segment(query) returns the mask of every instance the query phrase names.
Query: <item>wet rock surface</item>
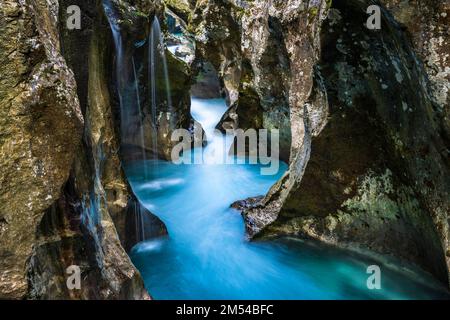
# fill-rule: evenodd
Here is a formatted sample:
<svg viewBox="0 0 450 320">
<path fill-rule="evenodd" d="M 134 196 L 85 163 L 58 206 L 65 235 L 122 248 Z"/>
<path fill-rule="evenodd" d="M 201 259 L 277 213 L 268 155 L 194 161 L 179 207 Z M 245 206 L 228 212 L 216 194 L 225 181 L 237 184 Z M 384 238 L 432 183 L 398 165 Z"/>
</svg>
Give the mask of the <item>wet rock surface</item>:
<svg viewBox="0 0 450 320">
<path fill-rule="evenodd" d="M 105 204 L 99 199 L 94 199 L 87 204 L 85 199 L 80 199 L 76 187 L 77 183 L 71 178 L 68 182 L 60 199 L 48 209 L 38 227 L 36 243 L 33 249 L 33 253 L 27 266 L 27 274 L 29 286 L 28 299 L 126 299 L 149 299 L 149 295 L 144 288 L 140 275 L 131 262 L 119 240 L 114 222 L 109 215 Z M 65 270 L 71 266 L 76 266 L 80 271 L 81 280 L 79 290 L 69 290 L 66 283 L 68 275 Z"/>
<path fill-rule="evenodd" d="M 109 21 L 117 30 L 114 36 L 119 38 L 121 54 L 118 52 L 117 43 L 110 49 L 108 59 L 116 69 L 120 63 L 120 72 L 108 75 L 108 86 L 111 92 L 111 103 L 114 107 L 114 116 L 118 124 L 120 119 L 128 119 L 125 126 L 120 127 L 121 137 L 122 156 L 127 160 L 138 160 L 142 158 L 142 153 L 138 150 L 144 148 L 146 158 L 159 158 L 171 161 L 171 151 L 175 144 L 171 139 L 172 133 L 177 129 L 191 129 L 195 123 L 190 113 L 190 89 L 192 82 L 191 61 L 185 55 L 171 51 L 168 47 L 181 43 L 189 42 L 188 35 L 182 34 L 177 38 L 168 33 L 168 27 L 165 22 L 168 15 L 162 1 L 150 2 L 143 1 L 139 5 L 118 1 L 111 1 L 107 15 Z M 155 69 L 155 84 L 151 83 L 151 64 Z M 160 36 L 169 40 L 167 43 L 160 43 Z M 151 45 L 155 57 L 152 62 L 150 50 Z M 156 97 L 153 108 L 151 99 L 153 93 Z M 182 21 L 175 13 L 170 12 L 171 16 Z M 166 60 L 167 70 L 165 69 L 162 52 Z M 143 143 L 141 131 L 144 135 Z M 153 41 L 150 33 L 153 32 Z M 189 56 L 194 54 L 189 51 Z"/>
<path fill-rule="evenodd" d="M 449 115 L 449 6 L 447 1 L 382 0 L 382 30 L 365 29 L 367 0 L 304 1 L 231 1 L 127 1 L 111 0 L 119 17 L 127 61 L 134 57 L 139 60 L 136 71 L 143 104 L 149 106 L 148 68 L 143 62 L 149 53 L 138 45 L 148 40 L 151 19 L 156 15 L 164 22 L 164 3 L 180 21 L 172 27 L 183 28 L 182 39 L 171 39 L 171 43 L 182 48 L 174 54 L 166 50 L 174 111 L 170 113 L 168 97 L 159 100 L 156 132 L 149 107 L 142 118 L 148 142 L 158 139 L 157 150 L 150 144 L 145 146 L 149 156 L 169 159 L 172 145 L 170 134 L 176 128 L 193 129 L 194 122 L 190 114 L 190 87 L 194 96 L 202 98 L 225 96 L 230 107 L 217 128 L 221 129 L 280 129 L 280 157 L 290 163 L 290 169 L 265 197 L 257 197 L 234 203 L 232 207 L 242 212 L 249 237 L 256 239 L 290 236 L 317 240 L 348 249 L 392 255 L 414 263 L 447 284 L 450 265 L 449 214 L 450 210 Z M 4 0 L 0 8 L 0 60 L 3 64 L 0 80 L 0 298 L 65 299 L 149 299 L 139 274 L 126 253 L 137 241 L 168 234 L 164 224 L 139 204 L 126 179 L 122 167 L 125 154 L 140 157 L 140 152 L 129 152 L 140 144 L 133 138 L 121 147 L 120 106 L 114 65 L 117 61 L 111 31 L 100 0 L 81 1 Z M 82 8 L 82 31 L 70 31 L 65 28 L 65 7 L 75 3 Z M 65 269 L 71 265 L 79 265 L 84 280 L 80 291 L 67 290 Z M 143 217 L 145 231 L 140 236 L 138 219 Z M 124 77 L 132 78 L 131 65 L 126 65 Z M 126 129 L 136 133 L 140 128 L 137 122 Z M 166 97 L 164 86 L 159 86 L 157 96 Z"/>
<path fill-rule="evenodd" d="M 3 1 L 0 10 L 0 60 L 3 66 L 0 76 L 0 126 L 1 130 L 0 147 L 0 220 L 2 221 L 0 233 L 0 298 L 21 298 L 27 293 L 28 287 L 25 268 L 35 243 L 35 234 L 37 226 L 49 206 L 60 197 L 61 189 L 68 177 L 77 147 L 81 140 L 83 121 L 76 92 L 76 86 L 72 71 L 67 66 L 60 52 L 55 14 L 59 4 L 54 1 Z"/>
<path fill-rule="evenodd" d="M 365 248 L 373 251 L 395 255 L 416 263 L 446 283 L 449 263 L 448 256 L 449 169 L 448 152 L 448 27 L 448 6 L 445 2 L 385 1 L 379 4 L 382 9 L 382 29 L 375 32 L 366 28 L 368 1 L 272 1 L 216 1 L 206 2 L 198 1 L 191 15 L 191 24 L 195 31 L 198 47 L 197 60 L 210 62 L 217 71 L 230 108 L 218 126 L 220 130 L 239 128 L 280 128 L 281 158 L 290 162 L 290 170 L 261 203 L 245 208 L 243 213 L 249 235 L 255 237 L 290 235 L 318 239 L 338 246 Z"/>
<path fill-rule="evenodd" d="M 115 116 L 117 112 L 111 98 L 111 53 L 112 41 L 101 1 L 80 2 L 84 29 L 68 31 L 65 27 L 67 3 L 61 0 L 58 17 L 58 2 L 34 1 L 8 1 L 1 5 L 1 35 L 0 42 L 3 63 L 9 65 L 1 75 L 0 90 L 1 109 L 4 114 L 0 125 L 2 134 L 0 158 L 2 162 L 0 220 L 0 257 L 0 298 L 57 299 L 149 299 L 141 278 L 124 249 L 125 245 L 132 246 L 138 239 L 127 232 L 136 208 L 151 221 L 158 219 L 143 209 L 132 192 L 123 172 L 119 152 L 120 136 Z M 82 281 L 80 290 L 68 290 L 66 268 L 73 265 L 80 268 Z M 134 5 L 150 14 L 156 10 L 144 3 Z M 148 230 L 150 235 L 163 234 L 165 229 L 161 222 L 159 232 Z M 75 80 L 80 82 L 78 89 Z"/>
</svg>

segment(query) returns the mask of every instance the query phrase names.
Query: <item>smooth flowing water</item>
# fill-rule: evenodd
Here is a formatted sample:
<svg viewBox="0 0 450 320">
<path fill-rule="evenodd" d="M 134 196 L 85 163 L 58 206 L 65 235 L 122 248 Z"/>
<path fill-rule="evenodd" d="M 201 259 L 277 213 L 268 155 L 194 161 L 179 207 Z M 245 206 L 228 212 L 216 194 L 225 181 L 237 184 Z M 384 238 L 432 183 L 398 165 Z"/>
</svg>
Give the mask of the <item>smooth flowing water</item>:
<svg viewBox="0 0 450 320">
<path fill-rule="evenodd" d="M 377 263 L 359 255 L 312 243 L 289 239 L 258 243 L 245 240 L 243 220 L 239 213 L 229 207 L 232 202 L 252 196 L 264 195 L 288 167 L 284 163 L 276 176 L 261 176 L 259 165 L 224 165 L 217 161 L 208 161 L 202 165 L 175 165 L 168 162 L 158 161 L 157 171 L 150 161 L 135 163 L 127 168 L 127 174 L 138 197 L 146 207 L 161 218 L 168 227 L 169 237 L 140 243 L 132 249 L 131 258 L 142 274 L 147 288 L 154 298 L 159 299 L 373 299 L 448 298 L 447 294 L 433 279 L 418 271 L 390 265 Z M 204 127 L 210 142 L 205 150 L 194 150 L 204 154 L 206 159 L 218 159 L 224 156 L 221 146 L 228 144 L 223 136 L 213 134 L 212 130 L 226 109 L 225 103 L 222 99 L 204 100 L 192 99 L 192 114 Z M 374 264 L 380 265 L 382 290 L 369 290 L 367 286 L 367 267 Z M 149 170 L 150 180 L 142 178 L 146 166 Z"/>
<path fill-rule="evenodd" d="M 166 94 L 167 104 L 167 110 L 169 113 L 173 113 L 170 83 L 167 61 L 163 36 L 158 18 L 155 15 L 151 28 L 148 41 L 149 45 L 149 72 L 150 94 L 151 108 L 153 124 L 156 125 L 157 121 L 157 107 L 158 103 L 157 90 L 158 85 L 157 83 L 161 78 L 164 82 L 164 86 Z M 158 77 L 158 70 L 161 69 L 162 77 Z"/>
</svg>

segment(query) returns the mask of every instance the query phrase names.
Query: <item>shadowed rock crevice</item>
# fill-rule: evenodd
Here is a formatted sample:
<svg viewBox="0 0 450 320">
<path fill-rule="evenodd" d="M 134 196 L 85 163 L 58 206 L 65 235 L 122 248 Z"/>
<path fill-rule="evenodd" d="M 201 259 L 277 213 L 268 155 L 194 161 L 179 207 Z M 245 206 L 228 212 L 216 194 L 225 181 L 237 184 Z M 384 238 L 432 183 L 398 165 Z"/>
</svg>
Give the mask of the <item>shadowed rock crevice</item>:
<svg viewBox="0 0 450 320">
<path fill-rule="evenodd" d="M 358 1 L 334 1 L 321 30 L 321 59 L 317 62 L 316 85 L 322 83 L 328 102 L 328 109 L 319 122 L 311 116 L 318 110 L 317 104 L 307 105 L 308 115 L 305 138 L 301 152 L 307 151 L 301 158 L 309 162 L 303 172 L 293 162 L 285 182 L 279 183 L 259 206 L 244 213 L 250 233 L 259 237 L 290 235 L 316 239 L 335 245 L 358 250 L 365 249 L 384 254 L 389 254 L 414 262 L 446 283 L 448 278 L 445 254 L 448 250 L 448 222 L 449 202 L 449 174 L 448 147 L 435 117 L 436 104 L 431 97 L 430 83 L 426 72 L 403 29 L 387 11 L 383 9 L 382 30 L 373 32 L 365 28 L 367 3 Z M 306 141 L 310 136 L 311 146 Z"/>
<path fill-rule="evenodd" d="M 37 241 L 27 267 L 29 286 L 28 299 L 140 299 L 148 297 L 139 274 L 122 248 L 111 219 L 107 216 L 103 216 L 99 213 L 92 214 L 97 207 L 93 208 L 93 203 L 87 204 L 85 200 L 79 198 L 79 193 L 75 188 L 76 184 L 72 177 L 68 182 L 61 197 L 45 214 L 38 228 L 36 237 Z M 76 266 L 80 268 L 81 281 L 79 290 L 69 290 L 66 283 L 68 275 L 66 269 L 71 266 Z"/>
</svg>

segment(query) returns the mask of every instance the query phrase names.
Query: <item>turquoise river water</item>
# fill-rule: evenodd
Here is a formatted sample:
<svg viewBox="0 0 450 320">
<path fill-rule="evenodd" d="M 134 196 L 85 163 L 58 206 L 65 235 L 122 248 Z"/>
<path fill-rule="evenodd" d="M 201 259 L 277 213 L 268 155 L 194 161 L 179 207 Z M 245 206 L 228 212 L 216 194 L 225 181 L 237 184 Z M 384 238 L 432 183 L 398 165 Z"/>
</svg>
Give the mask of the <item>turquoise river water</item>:
<svg viewBox="0 0 450 320">
<path fill-rule="evenodd" d="M 168 237 L 139 243 L 132 249 L 131 258 L 142 274 L 147 288 L 155 299 L 422 299 L 449 298 L 444 289 L 426 274 L 411 267 L 407 268 L 392 261 L 382 264 L 363 256 L 314 243 L 291 239 L 284 239 L 268 242 L 248 242 L 245 237 L 243 220 L 239 213 L 229 207 L 234 201 L 265 194 L 287 169 L 287 164 L 281 163 L 279 173 L 273 176 L 262 176 L 259 165 L 222 165 L 220 160 L 229 144 L 224 137 L 213 133 L 214 127 L 226 110 L 225 102 L 221 99 L 202 100 L 192 98 L 192 114 L 202 125 L 206 132 L 209 143 L 204 150 L 198 149 L 194 152 L 202 152 L 206 163 L 197 165 L 178 165 L 163 161 L 140 161 L 127 166 L 127 174 L 133 188 L 142 203 L 165 222 L 169 233 Z M 381 290 L 369 290 L 366 283 L 368 278 L 367 267 L 374 264 L 381 266 Z M 144 171 L 150 172 L 148 179 L 143 176 Z"/>
</svg>

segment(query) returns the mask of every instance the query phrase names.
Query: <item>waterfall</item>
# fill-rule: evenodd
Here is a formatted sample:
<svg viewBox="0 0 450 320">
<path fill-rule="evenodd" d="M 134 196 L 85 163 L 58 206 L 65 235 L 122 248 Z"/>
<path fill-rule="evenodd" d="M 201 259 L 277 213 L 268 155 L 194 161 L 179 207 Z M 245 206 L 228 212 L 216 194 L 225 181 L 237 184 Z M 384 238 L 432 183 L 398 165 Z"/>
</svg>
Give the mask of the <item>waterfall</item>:
<svg viewBox="0 0 450 320">
<path fill-rule="evenodd" d="M 140 139 L 142 155 L 142 159 L 145 163 L 146 159 L 145 135 L 144 133 L 143 114 L 141 108 L 141 102 L 139 90 L 139 79 L 137 75 L 135 61 L 133 57 L 132 59 L 132 63 L 134 79 L 136 97 L 136 101 L 137 105 L 139 126 L 140 135 Z M 144 173 L 145 177 L 144 177 L 146 181 L 148 178 L 148 173 L 147 166 L 145 166 Z"/>
<path fill-rule="evenodd" d="M 132 142 L 139 145 L 141 153 L 141 159 L 146 162 L 146 151 L 144 118 L 139 87 L 139 83 L 138 68 L 133 53 L 125 54 L 129 48 L 125 48 L 119 24 L 120 18 L 114 8 L 111 0 L 104 0 L 103 5 L 111 30 L 114 42 L 116 56 L 115 63 L 115 68 L 117 91 L 119 100 L 120 112 L 121 144 Z M 145 227 L 144 223 L 145 219 L 145 213 L 138 206 L 135 210 L 136 235 L 137 241 L 146 241 Z M 156 130 L 156 108 L 157 104 L 156 97 L 156 75 L 153 63 L 149 68 L 153 70 L 153 74 L 151 78 L 152 102 L 152 118 L 153 124 Z M 143 181 L 148 180 L 149 176 L 147 168 L 145 166 Z M 160 43 L 160 31 L 159 24 L 157 29 L 158 43 Z M 152 134 L 155 142 L 153 146 L 156 149 L 156 134 Z M 139 48 L 143 43 L 138 43 L 134 49 Z M 153 61 L 156 61 L 153 56 Z M 138 130 L 133 130 L 137 127 Z"/>
<path fill-rule="evenodd" d="M 135 224 L 134 224 L 136 237 L 135 238 L 136 243 L 147 240 L 145 231 L 144 214 L 145 214 L 142 209 L 139 203 L 135 203 L 133 212 L 134 216 L 134 220 Z"/>
<path fill-rule="evenodd" d="M 116 75 L 117 89 L 119 100 L 120 109 L 121 115 L 121 131 L 123 136 L 126 127 L 124 123 L 128 122 L 128 118 L 126 114 L 126 110 L 124 109 L 123 96 L 124 83 L 123 74 L 124 65 L 123 62 L 123 47 L 122 38 L 120 32 L 119 26 L 117 25 L 118 17 L 113 9 L 112 4 L 110 0 L 104 0 L 103 5 L 111 30 L 113 37 L 115 47 L 116 55 Z"/>
<path fill-rule="evenodd" d="M 115 69 L 117 90 L 120 108 L 120 116 L 121 140 L 122 146 L 130 142 L 134 145 L 138 145 L 141 149 L 141 158 L 145 163 L 146 157 L 145 128 L 144 124 L 145 116 L 141 99 L 139 72 L 142 68 L 142 62 L 136 61 L 134 51 L 143 46 L 144 42 L 137 43 L 134 48 L 126 47 L 128 41 L 124 40 L 121 31 L 119 22 L 121 18 L 110 0 L 103 0 L 103 7 L 109 23 L 114 41 L 116 57 L 115 62 Z M 148 40 L 148 86 L 150 110 L 150 121 L 152 129 L 152 150 L 158 155 L 158 112 L 165 111 L 169 116 L 169 130 L 174 128 L 173 121 L 173 109 L 168 67 L 165 50 L 166 50 L 159 19 L 155 16 L 152 22 Z M 136 233 L 138 238 L 145 240 L 144 213 L 139 210 L 136 214 Z M 143 181 L 148 180 L 149 176 L 147 166 L 145 166 Z M 166 99 L 167 106 L 165 110 L 161 107 L 162 96 Z M 139 130 L 134 130 L 137 126 Z"/>
<path fill-rule="evenodd" d="M 146 240 L 145 230 L 144 219 L 144 215 L 145 213 L 139 208 L 140 223 L 141 229 L 141 236 L 142 236 L 141 240 L 144 241 Z"/>
<path fill-rule="evenodd" d="M 156 114 L 157 110 L 156 105 L 157 107 L 156 94 L 156 68 L 155 61 L 156 63 L 155 54 L 156 49 L 155 46 L 155 29 L 154 27 L 155 23 L 153 23 L 150 31 L 149 40 L 149 68 L 150 96 L 151 108 L 152 122 L 156 129 L 157 120 L 157 116 Z"/>
<path fill-rule="evenodd" d="M 161 30 L 160 23 L 157 17 L 155 16 L 152 23 L 149 38 L 149 71 L 150 95 L 152 118 L 153 124 L 156 129 L 158 118 L 157 112 L 158 100 L 157 92 L 158 84 L 158 79 L 163 79 L 167 102 L 167 112 L 171 115 L 170 119 L 173 120 L 173 108 L 168 68 L 164 40 Z M 161 77 L 158 77 L 158 70 L 161 73 Z M 173 128 L 173 123 L 171 123 L 171 128 Z"/>
</svg>

